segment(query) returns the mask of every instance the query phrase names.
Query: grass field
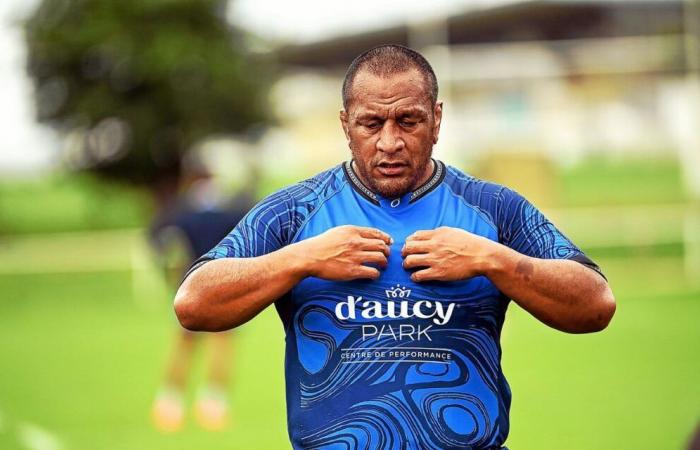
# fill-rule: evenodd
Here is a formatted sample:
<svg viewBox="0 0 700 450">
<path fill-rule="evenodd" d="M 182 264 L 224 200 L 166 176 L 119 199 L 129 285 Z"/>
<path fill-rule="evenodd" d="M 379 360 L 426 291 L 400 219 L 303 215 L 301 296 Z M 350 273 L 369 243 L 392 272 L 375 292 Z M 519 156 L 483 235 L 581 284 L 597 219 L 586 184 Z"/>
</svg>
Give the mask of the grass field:
<svg viewBox="0 0 700 450">
<path fill-rule="evenodd" d="M 230 388 L 235 421 L 229 430 L 213 434 L 199 430 L 191 420 L 182 432 L 165 436 L 153 431 L 149 421 L 149 406 L 160 378 L 175 325 L 166 291 L 156 286 L 140 295 L 159 297 L 149 308 L 132 298 L 130 273 L 126 272 L 0 276 L 2 297 L 0 322 L 0 449 L 42 448 L 87 449 L 189 449 L 200 448 L 287 449 L 283 380 L 283 334 L 272 309 L 236 332 L 235 384 Z M 633 260 L 608 259 L 601 261 L 617 291 L 619 311 L 608 331 L 596 335 L 570 336 L 545 328 L 516 307 L 511 307 L 504 331 L 504 368 L 513 389 L 512 430 L 509 444 L 514 449 L 680 449 L 700 415 L 700 353 L 697 346 L 700 341 L 700 294 L 683 283 L 679 258 L 639 257 Z"/>
</svg>

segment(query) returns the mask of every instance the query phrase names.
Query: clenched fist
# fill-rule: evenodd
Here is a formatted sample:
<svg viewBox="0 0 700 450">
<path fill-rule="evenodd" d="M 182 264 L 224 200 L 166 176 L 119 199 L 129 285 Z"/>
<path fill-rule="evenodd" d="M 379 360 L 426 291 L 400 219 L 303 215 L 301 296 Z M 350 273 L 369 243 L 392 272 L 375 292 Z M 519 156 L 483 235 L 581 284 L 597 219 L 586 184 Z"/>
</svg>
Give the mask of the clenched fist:
<svg viewBox="0 0 700 450">
<path fill-rule="evenodd" d="M 308 275 L 328 280 L 345 281 L 356 279 L 377 279 L 380 274 L 379 270 L 365 264 L 372 264 L 382 267 L 386 267 L 389 250 L 392 240 L 390 236 L 380 230 L 372 228 L 346 225 L 333 228 L 315 237 L 299 242 L 299 256 L 305 260 Z"/>
<path fill-rule="evenodd" d="M 408 237 L 402 250 L 403 264 L 404 269 L 420 269 L 411 274 L 411 279 L 416 282 L 435 280 L 444 281 L 454 281 L 467 279 L 479 275 L 483 275 L 487 268 L 493 261 L 501 246 L 488 239 L 468 232 L 462 229 L 447 227 L 441 227 L 433 230 L 417 231 Z"/>
</svg>

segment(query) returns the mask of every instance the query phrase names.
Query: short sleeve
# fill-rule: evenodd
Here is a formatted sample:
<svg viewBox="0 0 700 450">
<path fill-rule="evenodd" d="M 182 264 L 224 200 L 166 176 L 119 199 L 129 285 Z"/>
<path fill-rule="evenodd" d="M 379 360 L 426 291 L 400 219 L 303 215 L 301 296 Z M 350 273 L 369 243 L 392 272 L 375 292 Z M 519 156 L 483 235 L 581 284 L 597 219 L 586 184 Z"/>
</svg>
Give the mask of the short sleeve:
<svg viewBox="0 0 700 450">
<path fill-rule="evenodd" d="M 589 258 L 532 204 L 517 192 L 504 187 L 499 193 L 500 207 L 497 217 L 499 233 L 499 242 L 523 254 L 533 257 L 544 259 L 568 259 L 576 261 L 592 269 L 605 278 L 599 266 Z"/>
<path fill-rule="evenodd" d="M 183 280 L 195 270 L 211 260 L 222 258 L 247 258 L 259 256 L 276 251 L 289 243 L 291 236 L 289 235 L 294 219 L 294 213 L 293 200 L 287 191 L 281 190 L 267 197 L 251 209 L 232 230 L 212 249 L 197 259 L 186 273 Z"/>
</svg>

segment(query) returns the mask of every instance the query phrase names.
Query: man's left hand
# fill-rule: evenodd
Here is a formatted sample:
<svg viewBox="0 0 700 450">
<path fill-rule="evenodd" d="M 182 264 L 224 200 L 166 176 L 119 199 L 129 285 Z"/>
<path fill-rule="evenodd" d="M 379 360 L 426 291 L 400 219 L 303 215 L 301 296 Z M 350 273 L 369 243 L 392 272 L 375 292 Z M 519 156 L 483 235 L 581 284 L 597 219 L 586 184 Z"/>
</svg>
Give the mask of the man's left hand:
<svg viewBox="0 0 700 450">
<path fill-rule="evenodd" d="M 468 232 L 462 229 L 447 227 L 441 227 L 436 229 L 417 231 L 408 237 L 402 250 L 403 264 L 404 269 L 420 269 L 411 274 L 411 279 L 416 282 L 436 280 L 443 281 L 458 281 L 485 274 L 486 268 L 490 264 L 501 246 L 497 243 L 488 239 Z"/>
</svg>

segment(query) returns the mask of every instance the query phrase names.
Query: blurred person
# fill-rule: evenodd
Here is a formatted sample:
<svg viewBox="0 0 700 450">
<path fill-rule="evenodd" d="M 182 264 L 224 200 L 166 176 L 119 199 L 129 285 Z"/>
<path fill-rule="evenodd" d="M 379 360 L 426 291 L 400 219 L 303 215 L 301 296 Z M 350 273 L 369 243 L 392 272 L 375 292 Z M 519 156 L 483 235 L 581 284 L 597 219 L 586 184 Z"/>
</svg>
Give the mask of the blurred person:
<svg viewBox="0 0 700 450">
<path fill-rule="evenodd" d="M 195 159 L 190 159 L 183 176 L 182 191 L 173 197 L 166 194 L 161 197 L 165 204 L 153 220 L 150 231 L 151 241 L 170 286 L 177 286 L 186 270 L 196 258 L 204 254 L 219 242 L 240 220 L 252 205 L 252 192 L 245 190 L 233 199 L 225 198 L 215 184 L 208 169 Z M 163 382 L 156 396 L 152 409 L 154 424 L 160 431 L 171 432 L 179 430 L 184 422 L 185 410 L 184 397 L 188 376 L 192 369 L 192 359 L 196 349 L 203 340 L 208 344 L 209 350 L 207 365 L 206 385 L 199 390 L 195 404 L 195 417 L 202 427 L 209 430 L 219 430 L 226 426 L 229 407 L 227 397 L 231 352 L 230 333 L 224 332 L 203 335 L 178 327 L 174 345 Z M 165 194 L 168 190 L 167 186 L 162 190 Z"/>
<path fill-rule="evenodd" d="M 687 449 L 688 450 L 700 450 L 700 423 L 698 423 L 688 442 Z"/>
<path fill-rule="evenodd" d="M 615 300 L 601 269 L 522 196 L 508 188 L 475 178 L 432 158 L 433 147 L 438 140 L 443 109 L 434 72 L 422 55 L 401 45 L 383 45 L 361 54 L 350 65 L 343 84 L 340 120 L 353 158 L 316 176 L 276 192 L 255 206 L 224 240 L 192 265 L 177 293 L 174 306 L 181 324 L 188 329 L 218 331 L 238 327 L 274 303 L 286 332 L 285 370 L 289 437 L 294 448 L 451 449 L 502 449 L 508 435 L 511 392 L 501 368 L 500 334 L 510 299 L 543 323 L 568 333 L 587 333 L 605 329 L 615 312 Z"/>
</svg>

